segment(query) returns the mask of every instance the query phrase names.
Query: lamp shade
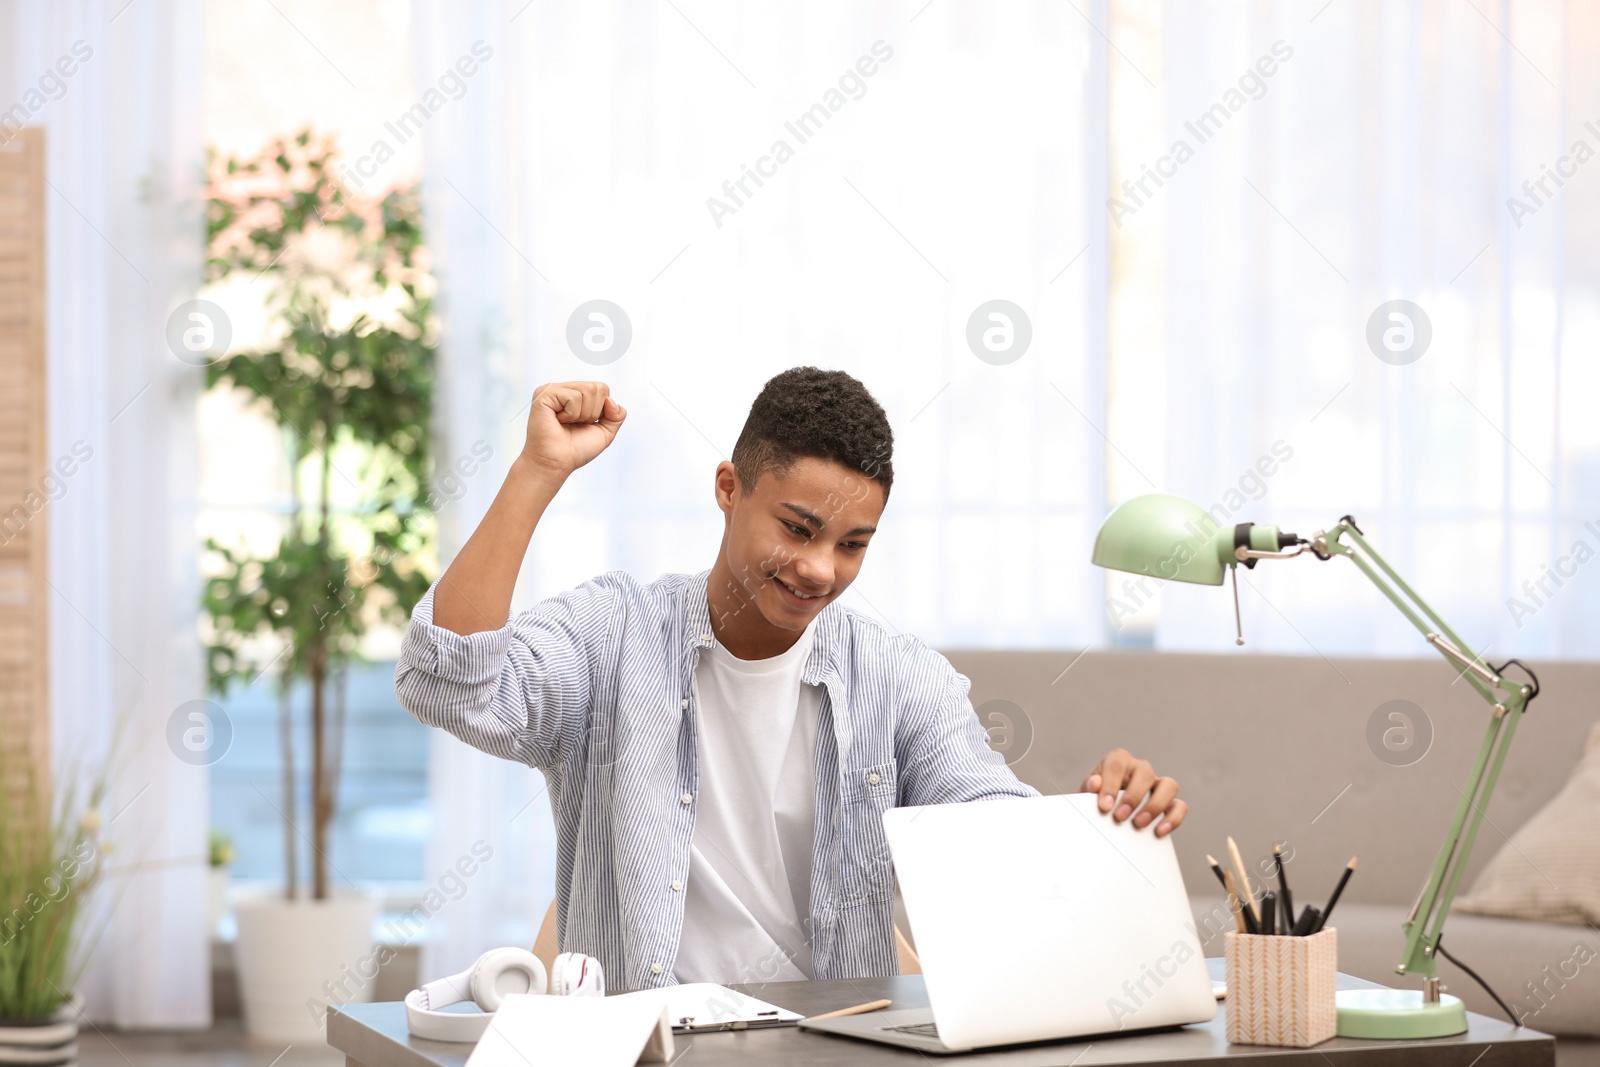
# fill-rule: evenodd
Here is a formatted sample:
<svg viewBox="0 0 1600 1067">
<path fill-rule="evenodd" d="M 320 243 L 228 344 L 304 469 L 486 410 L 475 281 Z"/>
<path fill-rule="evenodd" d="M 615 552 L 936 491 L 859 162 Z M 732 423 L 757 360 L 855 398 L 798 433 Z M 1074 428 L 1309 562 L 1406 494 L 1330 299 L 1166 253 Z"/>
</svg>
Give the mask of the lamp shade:
<svg viewBox="0 0 1600 1067">
<path fill-rule="evenodd" d="M 1102 567 L 1165 579 L 1200 584 L 1221 585 L 1232 556 L 1232 527 L 1221 527 L 1202 507 L 1182 498 L 1165 494 L 1151 494 L 1134 498 L 1117 507 L 1103 522 L 1094 545 L 1092 563 Z"/>
</svg>

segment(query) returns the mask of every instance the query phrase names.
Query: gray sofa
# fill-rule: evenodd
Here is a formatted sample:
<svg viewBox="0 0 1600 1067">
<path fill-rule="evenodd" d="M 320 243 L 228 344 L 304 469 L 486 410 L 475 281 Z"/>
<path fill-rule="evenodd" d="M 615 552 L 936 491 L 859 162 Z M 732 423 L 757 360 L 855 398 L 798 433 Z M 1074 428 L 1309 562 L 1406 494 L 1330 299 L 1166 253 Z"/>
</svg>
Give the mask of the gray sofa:
<svg viewBox="0 0 1600 1067">
<path fill-rule="evenodd" d="M 1046 793 L 1074 790 L 1094 760 L 1114 746 L 1124 746 L 1179 780 L 1191 812 L 1174 840 L 1201 932 L 1227 929 L 1223 897 L 1203 857 L 1225 853 L 1227 835 L 1234 836 L 1250 865 L 1268 856 L 1275 840 L 1295 850 L 1287 869 L 1297 902 L 1322 902 L 1352 853 L 1361 860 L 1335 914 L 1341 971 L 1390 985 L 1408 984 L 1393 972 L 1402 950 L 1400 926 L 1427 875 L 1487 725 L 1487 705 L 1440 659 L 1371 661 L 1254 654 L 1179 655 L 1137 651 L 1067 652 L 951 651 L 945 654 L 972 682 L 971 699 L 980 712 L 1019 709 L 1006 750 L 1019 777 Z M 1486 979 L 1532 1028 L 1558 1035 L 1561 1065 L 1600 1064 L 1600 929 L 1455 914 L 1446 923 L 1444 945 Z M 1600 663 L 1535 663 L 1543 688 L 1518 730 L 1470 862 L 1462 890 L 1523 822 L 1562 788 L 1600 711 Z M 1368 725 L 1375 709 L 1391 700 L 1411 700 L 1431 724 L 1432 740 L 1421 759 L 1404 767 L 1383 761 L 1368 744 Z M 1476 1012 L 1504 1019 L 1504 1012 L 1461 970 L 1440 960 L 1445 986 Z M 1222 955 L 1221 932 L 1207 938 L 1207 955 Z M 1592 962 L 1576 965 L 1573 951 L 1587 945 Z"/>
</svg>

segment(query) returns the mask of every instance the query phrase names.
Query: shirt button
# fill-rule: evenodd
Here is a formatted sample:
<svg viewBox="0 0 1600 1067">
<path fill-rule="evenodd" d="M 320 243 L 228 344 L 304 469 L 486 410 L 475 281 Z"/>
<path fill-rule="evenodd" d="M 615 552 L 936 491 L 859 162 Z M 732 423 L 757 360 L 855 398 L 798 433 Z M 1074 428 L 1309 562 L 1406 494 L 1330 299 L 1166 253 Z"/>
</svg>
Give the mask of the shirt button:
<svg viewBox="0 0 1600 1067">
<path fill-rule="evenodd" d="M 651 965 L 650 970 L 652 974 L 657 975 L 661 974 L 663 970 L 663 966 L 658 962 L 653 962 Z"/>
<path fill-rule="evenodd" d="M 680 708 L 686 710 L 689 706 L 689 701 L 686 697 L 680 701 Z"/>
<path fill-rule="evenodd" d="M 866 783 L 873 786 L 879 785 L 881 781 L 880 774 L 873 772 L 866 776 Z"/>
<path fill-rule="evenodd" d="M 701 634 L 701 640 L 706 641 L 711 641 L 713 637 L 711 633 Z"/>
<path fill-rule="evenodd" d="M 680 795 L 680 800 L 682 804 L 687 805 L 691 804 L 693 800 L 693 794 L 686 792 Z"/>
<path fill-rule="evenodd" d="M 681 891 L 682 887 L 681 881 L 676 879 L 671 882 L 671 889 L 675 892 Z"/>
</svg>

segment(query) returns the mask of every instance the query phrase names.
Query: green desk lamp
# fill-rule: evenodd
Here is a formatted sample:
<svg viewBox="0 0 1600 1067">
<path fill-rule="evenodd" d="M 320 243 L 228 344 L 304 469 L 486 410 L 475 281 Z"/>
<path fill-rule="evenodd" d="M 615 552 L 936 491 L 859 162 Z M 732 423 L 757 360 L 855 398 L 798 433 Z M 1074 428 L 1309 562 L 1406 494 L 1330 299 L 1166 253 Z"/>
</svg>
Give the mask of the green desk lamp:
<svg viewBox="0 0 1600 1067">
<path fill-rule="evenodd" d="M 1368 543 L 1350 515 L 1330 529 L 1307 538 L 1250 522 L 1222 527 L 1201 507 L 1176 496 L 1156 494 L 1131 499 L 1112 512 L 1098 532 L 1092 559 L 1097 566 L 1156 578 L 1219 586 L 1233 569 L 1237 643 L 1244 644 L 1238 617 L 1237 565 L 1253 568 L 1258 560 L 1291 558 L 1308 551 L 1324 562 L 1336 555 L 1347 556 L 1445 658 L 1453 663 L 1491 707 L 1491 717 L 1467 784 L 1427 880 L 1403 927 L 1406 945 L 1396 973 L 1422 975 L 1422 990 L 1348 990 L 1337 993 L 1338 1035 L 1353 1038 L 1424 1039 L 1466 1032 L 1466 1012 L 1459 998 L 1443 994 L 1435 966 L 1445 920 L 1513 736 L 1528 702 L 1539 692 L 1530 670 L 1531 685 L 1502 677 L 1512 660 L 1494 668 L 1467 646 Z"/>
</svg>

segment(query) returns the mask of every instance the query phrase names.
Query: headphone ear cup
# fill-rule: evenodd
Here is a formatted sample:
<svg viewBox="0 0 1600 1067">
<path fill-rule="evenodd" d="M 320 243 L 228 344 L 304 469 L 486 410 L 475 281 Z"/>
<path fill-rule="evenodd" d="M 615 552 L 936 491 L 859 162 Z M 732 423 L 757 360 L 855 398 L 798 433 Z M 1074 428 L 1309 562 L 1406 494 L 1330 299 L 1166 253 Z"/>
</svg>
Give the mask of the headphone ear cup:
<svg viewBox="0 0 1600 1067">
<path fill-rule="evenodd" d="M 572 953 L 559 953 L 553 963 L 549 991 L 551 995 L 562 996 L 568 995 L 569 989 L 567 972 Z"/>
<path fill-rule="evenodd" d="M 545 968 L 541 961 L 529 951 L 507 946 L 484 953 L 473 967 L 470 980 L 472 998 L 483 1011 L 492 1013 L 498 1010 L 505 995 L 516 993 L 544 994 L 547 990 L 548 980 Z"/>
<path fill-rule="evenodd" d="M 597 959 L 580 953 L 571 952 L 559 954 L 554 963 L 551 987 L 552 995 L 604 995 L 604 978 L 601 966 Z"/>
</svg>

